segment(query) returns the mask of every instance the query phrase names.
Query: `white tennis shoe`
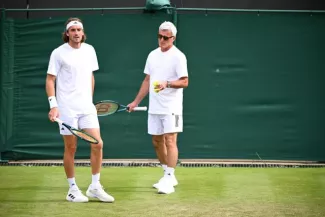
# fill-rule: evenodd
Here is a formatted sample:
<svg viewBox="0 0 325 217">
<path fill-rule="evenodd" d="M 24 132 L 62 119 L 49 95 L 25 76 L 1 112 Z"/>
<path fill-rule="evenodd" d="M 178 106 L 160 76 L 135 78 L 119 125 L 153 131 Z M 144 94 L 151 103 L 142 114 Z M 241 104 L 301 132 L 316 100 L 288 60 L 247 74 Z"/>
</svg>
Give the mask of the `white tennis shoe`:
<svg viewBox="0 0 325 217">
<path fill-rule="evenodd" d="M 164 175 L 158 182 L 153 185 L 153 188 L 159 189 L 159 187 L 161 184 L 162 182 L 163 184 L 164 178 L 165 180 L 168 175 Z M 178 182 L 175 176 L 176 175 L 170 175 L 171 181 L 171 182 L 173 186 L 174 187 L 178 185 Z"/>
<path fill-rule="evenodd" d="M 74 187 L 70 188 L 66 197 L 66 201 L 67 200 L 71 202 L 80 202 L 80 203 L 84 202 L 88 202 L 88 198 L 84 195 L 82 193 L 77 187 Z"/>
<path fill-rule="evenodd" d="M 158 189 L 158 193 L 161 194 L 170 194 L 175 192 L 174 184 L 174 180 L 172 176 L 170 175 L 166 175 L 168 176 L 164 176 L 162 180 L 159 182 Z"/>
<path fill-rule="evenodd" d="M 115 198 L 110 195 L 104 191 L 103 187 L 100 185 L 94 186 L 90 185 L 86 193 L 87 196 L 92 198 L 96 198 L 103 202 L 114 202 Z"/>
</svg>

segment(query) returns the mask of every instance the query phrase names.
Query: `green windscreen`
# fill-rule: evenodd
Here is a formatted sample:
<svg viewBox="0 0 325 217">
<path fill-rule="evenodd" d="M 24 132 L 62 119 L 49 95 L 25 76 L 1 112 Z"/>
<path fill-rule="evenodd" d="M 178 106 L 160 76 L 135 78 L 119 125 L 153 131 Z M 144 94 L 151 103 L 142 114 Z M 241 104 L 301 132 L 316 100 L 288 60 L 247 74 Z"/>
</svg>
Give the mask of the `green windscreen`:
<svg viewBox="0 0 325 217">
<path fill-rule="evenodd" d="M 184 132 L 178 135 L 180 158 L 231 159 L 315 160 L 325 160 L 325 66 L 324 62 L 325 38 L 325 16 L 321 14 L 293 13 L 224 13 L 220 14 L 177 14 L 177 47 L 187 55 L 189 75 L 189 86 L 184 92 Z M 1 74 L 1 103 L 1 149 L 5 159 L 62 159 L 64 148 L 57 124 L 50 122 L 47 118 L 49 107 L 45 90 L 45 81 L 49 58 L 52 50 L 62 44 L 61 36 L 66 18 L 26 20 L 7 20 L 4 37 L 5 66 Z M 112 15 L 90 15 L 81 17 L 84 23 L 87 40 L 96 49 L 100 70 L 94 73 L 96 82 L 94 102 L 102 100 L 114 100 L 126 105 L 134 99 L 145 76 L 143 70 L 148 53 L 157 47 L 157 33 L 159 25 L 164 21 L 174 19 L 170 14 L 114 14 Z M 151 142 L 151 137 L 147 133 L 147 112 L 125 112 L 99 118 L 104 146 L 104 158 L 156 158 Z M 89 158 L 90 146 L 80 139 L 77 151 L 77 158 Z M 148 106 L 147 97 L 139 106 Z"/>
</svg>

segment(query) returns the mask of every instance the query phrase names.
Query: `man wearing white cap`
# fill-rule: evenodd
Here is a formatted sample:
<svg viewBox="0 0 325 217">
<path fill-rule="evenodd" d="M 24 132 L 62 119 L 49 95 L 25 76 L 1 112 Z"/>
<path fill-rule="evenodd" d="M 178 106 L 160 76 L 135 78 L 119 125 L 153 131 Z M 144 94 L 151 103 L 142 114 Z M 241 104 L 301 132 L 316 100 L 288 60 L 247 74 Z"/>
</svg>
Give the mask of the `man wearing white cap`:
<svg viewBox="0 0 325 217">
<path fill-rule="evenodd" d="M 148 129 L 148 134 L 152 135 L 152 141 L 154 145 L 157 156 L 164 170 L 164 175 L 153 187 L 158 188 L 158 193 L 167 194 L 175 192 L 175 187 L 178 183 L 174 173 L 178 158 L 177 138 L 177 134 L 183 131 L 183 119 L 182 115 L 183 109 L 183 89 L 188 86 L 188 78 L 187 61 L 186 57 L 173 43 L 176 37 L 177 30 L 173 23 L 169 22 L 164 22 L 159 26 L 158 41 L 159 47 L 151 52 L 148 56 L 146 62 L 144 72 L 146 74 L 139 91 L 133 102 L 128 105 L 130 111 L 139 104 L 149 92 Z"/>
<path fill-rule="evenodd" d="M 88 197 L 92 197 L 104 202 L 113 202 L 115 199 L 104 191 L 100 182 L 100 173 L 102 161 L 102 154 L 103 142 L 101 138 L 99 124 L 96 109 L 93 103 L 93 94 L 95 82 L 93 72 L 99 69 L 95 49 L 90 45 L 85 43 L 86 37 L 81 19 L 75 18 L 69 18 L 65 25 L 65 31 L 62 33 L 64 44 L 53 50 L 50 59 L 47 73 L 46 84 L 46 91 L 50 106 L 49 118 L 52 122 L 58 117 L 64 122 L 73 127 L 82 129 L 96 138 L 100 142 L 97 144 L 91 144 L 91 157 L 92 183 L 90 184 L 86 193 L 87 197 L 83 195 L 78 187 L 75 179 L 74 160 L 77 144 L 77 138 L 67 129 L 63 126 L 59 124 L 59 129 L 64 141 L 64 167 L 69 185 L 69 190 L 65 200 L 73 202 L 88 202 Z"/>
</svg>

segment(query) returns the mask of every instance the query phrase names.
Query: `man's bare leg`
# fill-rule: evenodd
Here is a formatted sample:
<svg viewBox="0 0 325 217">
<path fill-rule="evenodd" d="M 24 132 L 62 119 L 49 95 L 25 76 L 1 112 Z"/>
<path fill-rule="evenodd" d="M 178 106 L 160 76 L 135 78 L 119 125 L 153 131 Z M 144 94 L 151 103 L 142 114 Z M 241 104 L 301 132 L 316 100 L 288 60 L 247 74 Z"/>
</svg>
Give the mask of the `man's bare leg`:
<svg viewBox="0 0 325 217">
<path fill-rule="evenodd" d="M 152 137 L 152 141 L 159 161 L 162 165 L 167 165 L 167 149 L 165 143 L 165 139 L 164 135 L 153 135 Z"/>
<path fill-rule="evenodd" d="M 114 202 L 115 199 L 110 195 L 105 192 L 101 185 L 100 180 L 100 174 L 102 165 L 103 151 L 103 140 L 101 139 L 100 130 L 99 128 L 90 128 L 92 129 L 87 128 L 89 129 L 84 129 L 85 131 L 97 139 L 100 142 L 97 144 L 91 144 L 91 157 L 90 157 L 92 172 L 92 182 L 90 186 L 88 188 L 86 194 L 89 197 L 96 198 L 103 202 Z"/>
<path fill-rule="evenodd" d="M 178 158 L 177 137 L 177 133 L 169 133 L 165 134 L 165 144 L 167 148 L 167 166 L 165 176 L 163 180 L 158 186 L 158 193 L 167 194 L 169 194 L 175 192 L 174 186 L 178 184 L 177 180 L 174 174 L 177 163 Z"/>
<path fill-rule="evenodd" d="M 76 183 L 75 176 L 74 161 L 77 144 L 77 138 L 73 135 L 64 135 L 63 137 L 65 146 L 64 155 L 64 160 L 63 158 L 65 171 L 69 184 L 69 190 L 65 199 L 71 202 L 88 202 L 88 198 L 84 195 L 81 192 L 78 187 Z"/>
<path fill-rule="evenodd" d="M 69 185 L 70 188 L 74 186 L 77 187 L 77 185 L 75 179 L 75 175 L 74 162 L 75 154 L 77 147 L 77 140 L 76 136 L 72 135 L 64 135 L 63 138 L 65 147 L 64 152 L 64 157 L 63 161 L 64 163 L 64 167 L 67 179 L 68 179 Z"/>
<path fill-rule="evenodd" d="M 91 156 L 90 156 L 92 175 L 92 184 L 97 185 L 100 183 L 100 173 L 102 164 L 103 150 L 103 141 L 101 138 L 100 132 L 99 128 L 94 128 L 92 129 L 84 129 L 87 133 L 91 135 L 99 141 L 99 143 L 97 144 L 91 144 Z"/>
<path fill-rule="evenodd" d="M 167 149 L 167 170 L 166 172 L 172 173 L 173 176 L 174 172 L 174 171 L 176 167 L 178 159 L 178 155 L 177 138 L 177 133 L 168 133 L 166 134 L 165 135 L 165 142 Z"/>
<path fill-rule="evenodd" d="M 158 159 L 162 166 L 164 173 L 164 177 L 166 172 L 167 166 L 167 149 L 165 143 L 165 139 L 164 135 L 153 135 L 152 138 L 152 142 L 154 146 L 157 156 Z M 158 188 L 160 183 L 162 179 L 161 178 L 158 182 L 153 185 L 154 188 Z"/>
</svg>

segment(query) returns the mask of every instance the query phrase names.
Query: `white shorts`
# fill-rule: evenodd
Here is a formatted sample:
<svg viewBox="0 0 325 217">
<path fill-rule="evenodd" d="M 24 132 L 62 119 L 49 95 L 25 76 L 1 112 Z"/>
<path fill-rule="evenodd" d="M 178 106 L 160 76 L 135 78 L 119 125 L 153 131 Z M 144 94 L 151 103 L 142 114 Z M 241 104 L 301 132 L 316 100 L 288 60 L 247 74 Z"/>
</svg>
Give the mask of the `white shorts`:
<svg viewBox="0 0 325 217">
<path fill-rule="evenodd" d="M 74 116 L 65 116 L 65 115 L 60 113 L 59 117 L 62 121 L 71 126 L 78 129 L 93 128 L 99 128 L 99 123 L 97 114 L 76 115 Z M 63 135 L 72 135 L 72 133 L 62 125 L 60 124 L 59 123 L 60 134 Z"/>
<path fill-rule="evenodd" d="M 152 114 L 148 114 L 148 134 L 153 135 L 160 135 L 168 133 L 175 133 L 182 132 L 183 130 L 183 119 L 182 115 L 168 115 Z"/>
</svg>

